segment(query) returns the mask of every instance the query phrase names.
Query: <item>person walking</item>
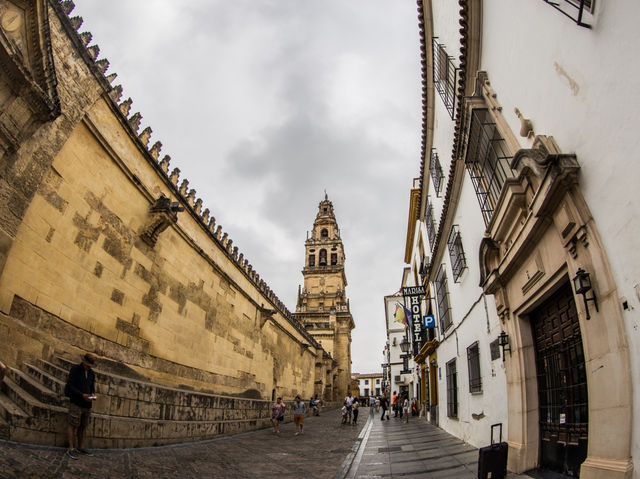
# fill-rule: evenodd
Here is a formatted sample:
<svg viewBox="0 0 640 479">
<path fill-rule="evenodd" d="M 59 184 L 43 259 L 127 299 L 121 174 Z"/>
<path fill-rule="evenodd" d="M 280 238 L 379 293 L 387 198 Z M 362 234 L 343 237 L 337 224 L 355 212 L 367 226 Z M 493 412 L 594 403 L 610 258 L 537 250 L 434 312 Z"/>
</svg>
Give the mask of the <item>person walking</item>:
<svg viewBox="0 0 640 479">
<path fill-rule="evenodd" d="M 295 436 L 303 434 L 303 430 L 304 420 L 307 409 L 306 402 L 302 401 L 300 396 L 297 395 L 294 402 L 292 407 L 294 422 L 296 426 L 296 431 Z"/>
<path fill-rule="evenodd" d="M 286 406 L 282 401 L 282 397 L 278 397 L 276 401 L 272 406 L 272 414 L 271 421 L 273 425 L 273 434 L 280 434 L 280 425 L 284 419 Z"/>
<path fill-rule="evenodd" d="M 356 399 L 353 404 L 352 406 L 353 410 L 352 411 L 353 415 L 352 424 L 355 425 L 357 424 L 357 421 L 359 413 L 359 408 L 360 404 L 358 400 Z"/>
<path fill-rule="evenodd" d="M 346 401 L 346 399 L 344 403 L 343 402 L 343 407 L 341 408 L 342 420 L 341 424 L 343 424 L 343 425 L 347 423 L 348 415 L 348 411 Z"/>
<path fill-rule="evenodd" d="M 404 422 L 408 424 L 409 418 L 409 412 L 410 404 L 408 398 L 409 397 L 405 394 L 403 397 L 402 408 L 402 416 L 400 417 L 404 417 Z"/>
<path fill-rule="evenodd" d="M 381 420 L 384 420 L 386 414 L 386 419 L 389 420 L 389 412 L 388 414 L 389 401 L 385 394 L 383 395 L 380 400 L 380 406 L 382 410 Z"/>
<path fill-rule="evenodd" d="M 67 383 L 65 387 L 65 393 L 70 400 L 67 431 L 68 447 L 66 454 L 71 458 L 75 460 L 79 459 L 79 454 L 90 456 L 92 454 L 89 449 L 84 448 L 84 434 L 89 422 L 91 414 L 92 402 L 96 399 L 95 392 L 95 375 L 92 369 L 96 362 L 95 357 L 88 353 L 83 356 L 81 363 L 72 366 L 69 371 Z M 74 439 L 77 439 L 77 448 L 74 448 Z"/>
<path fill-rule="evenodd" d="M 394 413 L 394 417 L 397 418 L 398 416 L 398 395 L 396 391 L 393 392 L 392 401 L 392 406 Z"/>
<path fill-rule="evenodd" d="M 352 419 L 353 403 L 355 399 L 351 393 L 350 392 L 346 398 L 345 397 L 345 402 L 347 407 L 348 421 L 346 422 L 351 423 Z"/>
</svg>

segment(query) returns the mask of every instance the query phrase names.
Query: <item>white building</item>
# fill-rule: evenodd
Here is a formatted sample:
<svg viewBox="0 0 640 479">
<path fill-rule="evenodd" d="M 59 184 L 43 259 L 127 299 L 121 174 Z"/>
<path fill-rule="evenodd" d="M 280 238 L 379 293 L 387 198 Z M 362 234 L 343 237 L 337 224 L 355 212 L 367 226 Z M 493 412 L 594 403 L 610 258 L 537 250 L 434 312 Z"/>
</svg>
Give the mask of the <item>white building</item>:
<svg viewBox="0 0 640 479">
<path fill-rule="evenodd" d="M 634 22 L 640 15 L 640 3 L 629 0 L 598 2 L 591 0 L 491 0 L 418 0 L 423 69 L 423 134 L 421 175 L 412 191 L 405 263 L 409 264 L 416 284 L 428 285 L 437 326 L 415 358 L 422 372 L 430 413 L 444 429 L 476 445 L 488 443 L 490 423 L 503 422 L 509 447 L 509 469 L 519 472 L 541 467 L 585 478 L 640 478 L 640 256 L 634 249 L 640 230 L 640 195 L 634 192 L 640 180 L 638 125 L 640 63 L 631 59 L 640 39 Z M 497 341 L 504 330 L 505 361 Z M 473 380 L 480 376 L 482 391 L 474 391 Z M 585 273 L 589 273 L 589 287 L 579 287 Z"/>
<path fill-rule="evenodd" d="M 382 381 L 383 373 L 356 373 L 351 376 L 358 381 L 358 396 L 361 398 L 367 398 L 372 396 L 376 397 L 382 395 Z"/>
</svg>

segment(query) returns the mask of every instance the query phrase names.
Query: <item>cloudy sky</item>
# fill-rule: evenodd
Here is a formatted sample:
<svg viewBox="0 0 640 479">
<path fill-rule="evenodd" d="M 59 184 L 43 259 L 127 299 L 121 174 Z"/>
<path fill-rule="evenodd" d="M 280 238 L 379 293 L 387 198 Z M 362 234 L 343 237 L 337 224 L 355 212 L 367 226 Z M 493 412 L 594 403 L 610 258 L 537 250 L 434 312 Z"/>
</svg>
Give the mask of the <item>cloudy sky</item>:
<svg viewBox="0 0 640 479">
<path fill-rule="evenodd" d="M 109 0 L 77 0 L 73 15 L 83 16 L 81 31 L 90 31 L 101 50 L 100 57 L 110 60 L 109 73 L 117 72 L 125 97 L 133 98 L 132 112 L 140 111 L 143 117 L 141 128 L 152 126 L 151 144 L 158 140 L 181 173 L 249 261 L 291 311 L 295 311 L 298 285 L 303 283 L 304 243 L 326 189 L 334 207 L 346 253 L 347 292 L 355 322 L 352 348 L 353 372 L 379 372 L 385 338 L 383 296 L 397 291 L 401 282 L 410 188 L 419 170 L 421 115 L 418 20 L 415 0 Z"/>
</svg>

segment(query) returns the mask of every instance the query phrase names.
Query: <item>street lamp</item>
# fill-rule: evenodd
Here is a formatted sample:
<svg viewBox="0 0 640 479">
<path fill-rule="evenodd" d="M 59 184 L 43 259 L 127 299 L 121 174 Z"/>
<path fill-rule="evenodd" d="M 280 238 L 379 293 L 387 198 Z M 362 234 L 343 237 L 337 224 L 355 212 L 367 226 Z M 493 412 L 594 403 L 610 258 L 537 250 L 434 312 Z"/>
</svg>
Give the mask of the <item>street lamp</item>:
<svg viewBox="0 0 640 479">
<path fill-rule="evenodd" d="M 580 294 L 584 296 L 583 297 L 586 313 L 586 319 L 589 320 L 590 318 L 590 313 L 588 307 L 588 301 L 593 301 L 597 312 L 599 312 L 598 305 L 595 293 L 592 289 L 592 286 L 589 273 L 580 268 L 576 271 L 576 275 L 573 279 L 574 286 L 576 294 Z M 592 290 L 592 297 L 587 299 L 587 293 Z"/>
<path fill-rule="evenodd" d="M 406 374 L 411 372 L 408 366 L 408 358 L 411 356 L 408 353 L 410 344 L 406 335 L 405 335 L 400 343 L 400 347 L 403 354 L 400 355 L 403 361 L 403 369 L 400 374 Z"/>
<path fill-rule="evenodd" d="M 503 363 L 505 360 L 505 350 L 507 350 L 511 353 L 511 348 L 509 342 L 509 337 L 507 333 L 503 331 L 502 330 L 500 334 L 498 337 L 498 344 L 502 349 Z"/>
<path fill-rule="evenodd" d="M 405 353 L 407 353 L 409 349 L 409 346 L 410 344 L 406 335 L 405 335 L 400 343 L 400 347 L 402 352 Z"/>
</svg>

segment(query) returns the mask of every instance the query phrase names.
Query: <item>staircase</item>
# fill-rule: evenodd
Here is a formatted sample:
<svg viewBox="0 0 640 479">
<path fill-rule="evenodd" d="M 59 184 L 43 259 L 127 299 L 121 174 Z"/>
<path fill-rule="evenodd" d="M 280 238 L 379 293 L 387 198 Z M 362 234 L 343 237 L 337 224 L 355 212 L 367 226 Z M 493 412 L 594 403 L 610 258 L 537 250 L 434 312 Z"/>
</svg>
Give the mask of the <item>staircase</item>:
<svg viewBox="0 0 640 479">
<path fill-rule="evenodd" d="M 129 377 L 102 370 L 98 367 L 94 371 L 96 375 L 96 394 L 99 398 L 93 403 L 92 416 L 86 435 L 88 446 L 96 448 L 112 448 L 139 447 L 196 441 L 266 427 L 270 424 L 270 401 L 223 396 L 163 386 L 138 377 Z M 74 363 L 61 357 L 55 357 L 52 361 L 38 360 L 33 364 L 25 363 L 21 370 L 9 369 L 0 389 L 0 438 L 25 443 L 61 446 L 66 445 L 67 413 L 69 401 L 63 393 L 69 369 Z"/>
</svg>

